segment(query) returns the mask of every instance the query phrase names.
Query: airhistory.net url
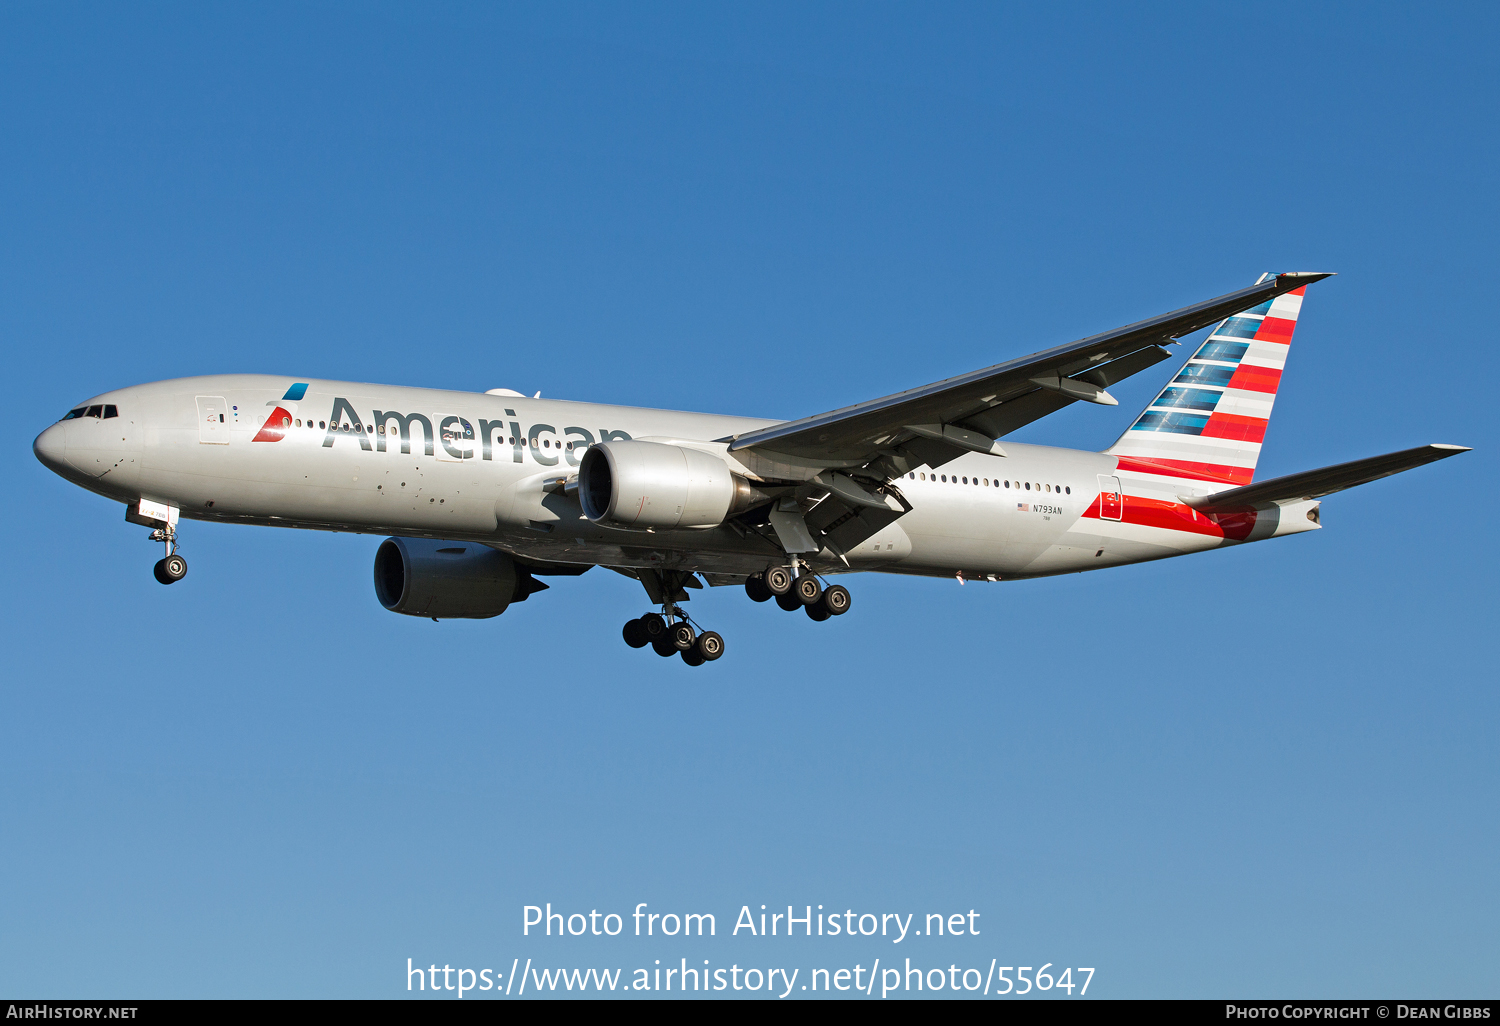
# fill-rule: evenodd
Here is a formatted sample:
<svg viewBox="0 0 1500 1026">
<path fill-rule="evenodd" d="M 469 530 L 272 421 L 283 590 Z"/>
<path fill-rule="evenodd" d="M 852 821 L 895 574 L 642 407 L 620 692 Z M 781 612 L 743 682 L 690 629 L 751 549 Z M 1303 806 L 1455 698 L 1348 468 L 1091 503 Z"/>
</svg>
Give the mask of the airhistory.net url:
<svg viewBox="0 0 1500 1026">
<path fill-rule="evenodd" d="M 651 967 L 630 969 L 543 969 L 517 957 L 508 971 L 430 966 L 424 968 L 407 959 L 407 991 L 440 992 L 461 998 L 474 990 L 487 997 L 614 992 L 623 995 L 635 992 L 665 993 L 746 992 L 741 996 L 775 996 L 782 999 L 801 992 L 876 996 L 928 994 L 979 996 L 1019 996 L 1037 992 L 1060 992 L 1068 996 L 1084 996 L 1095 972 L 1093 967 L 1002 966 L 993 958 L 988 967 L 914 967 L 907 957 L 902 967 L 882 966 L 879 958 L 868 968 L 858 963 L 850 967 L 817 969 L 741 967 L 737 964 L 713 969 L 707 959 L 700 968 L 681 958 L 678 966 L 663 967 L 658 959 Z"/>
</svg>

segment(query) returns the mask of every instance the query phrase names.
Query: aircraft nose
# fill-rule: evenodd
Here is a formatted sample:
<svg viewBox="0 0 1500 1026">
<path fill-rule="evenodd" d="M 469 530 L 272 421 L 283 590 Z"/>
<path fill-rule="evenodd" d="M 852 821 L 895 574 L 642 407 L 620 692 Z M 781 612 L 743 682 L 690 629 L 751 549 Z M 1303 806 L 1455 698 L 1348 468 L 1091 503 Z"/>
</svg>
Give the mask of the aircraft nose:
<svg viewBox="0 0 1500 1026">
<path fill-rule="evenodd" d="M 57 473 L 66 475 L 73 469 L 66 463 L 63 427 L 60 422 L 49 427 L 39 434 L 33 443 L 33 449 L 38 460 L 51 470 Z"/>
</svg>

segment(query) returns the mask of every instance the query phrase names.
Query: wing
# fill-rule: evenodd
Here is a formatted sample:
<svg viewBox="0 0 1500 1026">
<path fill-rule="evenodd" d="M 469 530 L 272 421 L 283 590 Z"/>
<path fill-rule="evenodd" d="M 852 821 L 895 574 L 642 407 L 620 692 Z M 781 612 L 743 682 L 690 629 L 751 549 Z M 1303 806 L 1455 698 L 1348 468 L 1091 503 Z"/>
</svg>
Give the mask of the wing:
<svg viewBox="0 0 1500 1026">
<path fill-rule="evenodd" d="M 993 440 L 1077 400 L 1115 405 L 1104 388 L 1169 356 L 1163 344 L 1330 275 L 1319 273 L 1288 273 L 1266 278 L 1256 285 L 1153 318 L 1018 359 L 875 400 L 733 437 L 728 448 L 774 465 L 817 469 L 862 467 L 884 457 L 892 477 L 902 465 L 940 465 L 969 450 L 1005 454 Z"/>
<path fill-rule="evenodd" d="M 1204 513 L 1238 512 L 1268 507 L 1274 504 L 1314 499 L 1468 451 L 1467 447 L 1444 444 L 1432 444 L 1411 449 L 1290 475 L 1205 496 L 1182 498 L 1184 503 Z"/>
</svg>

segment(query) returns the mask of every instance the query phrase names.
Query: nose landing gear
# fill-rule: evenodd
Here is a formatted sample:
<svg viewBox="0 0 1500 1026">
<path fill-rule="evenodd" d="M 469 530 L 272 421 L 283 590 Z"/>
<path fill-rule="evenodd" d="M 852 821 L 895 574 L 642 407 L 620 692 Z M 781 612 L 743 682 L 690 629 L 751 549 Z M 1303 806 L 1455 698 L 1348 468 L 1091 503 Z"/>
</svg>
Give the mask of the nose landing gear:
<svg viewBox="0 0 1500 1026">
<path fill-rule="evenodd" d="M 173 554 L 159 561 L 154 565 L 153 572 L 157 580 L 164 585 L 175 583 L 185 577 L 187 570 L 187 565 L 185 560 L 181 555 Z"/>
<path fill-rule="evenodd" d="M 185 578 L 188 568 L 186 559 L 176 552 L 177 547 L 175 527 L 170 525 L 153 530 L 149 537 L 150 541 L 160 541 L 166 546 L 166 555 L 154 565 L 153 572 L 156 579 L 163 585 L 170 585 Z"/>
</svg>

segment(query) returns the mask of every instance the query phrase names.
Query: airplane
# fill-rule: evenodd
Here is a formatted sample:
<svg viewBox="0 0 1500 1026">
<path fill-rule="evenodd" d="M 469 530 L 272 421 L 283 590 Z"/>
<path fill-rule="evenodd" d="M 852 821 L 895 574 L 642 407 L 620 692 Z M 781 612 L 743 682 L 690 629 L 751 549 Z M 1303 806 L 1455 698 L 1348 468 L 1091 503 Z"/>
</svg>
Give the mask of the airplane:
<svg viewBox="0 0 1500 1026">
<path fill-rule="evenodd" d="M 124 388 L 86 399 L 36 438 L 33 451 L 43 464 L 72 483 L 125 504 L 125 517 L 165 547 L 153 573 L 163 585 L 182 581 L 188 567 L 177 546 L 181 519 L 389 535 L 375 551 L 374 591 L 384 609 L 434 619 L 493 617 L 549 586 L 540 577 L 577 576 L 599 565 L 641 582 L 653 609 L 623 626 L 625 643 L 699 666 L 722 657 L 725 641 L 683 610 L 690 590 L 729 585 L 820 622 L 849 612 L 851 592 L 828 578 L 865 571 L 1004 583 L 1149 561 L 1317 530 L 1324 496 L 1463 452 L 1466 446 L 1433 444 L 1255 483 L 1254 471 L 1307 287 L 1329 273 L 1264 274 L 1253 286 L 1038 353 L 856 405 L 788 422 L 544 399 L 503 388 L 477 393 L 250 374 L 182 378 Z M 1212 325 L 1209 336 L 1117 441 L 1101 453 L 999 441 L 1013 431 L 1076 402 L 1119 405 L 1106 388 L 1171 357 L 1168 345 Z"/>
</svg>

